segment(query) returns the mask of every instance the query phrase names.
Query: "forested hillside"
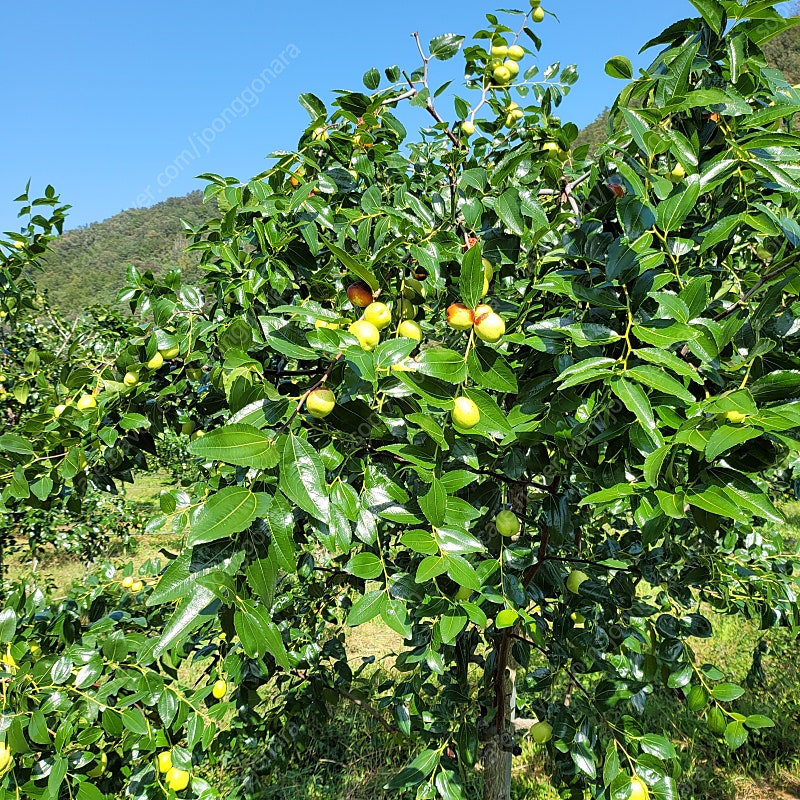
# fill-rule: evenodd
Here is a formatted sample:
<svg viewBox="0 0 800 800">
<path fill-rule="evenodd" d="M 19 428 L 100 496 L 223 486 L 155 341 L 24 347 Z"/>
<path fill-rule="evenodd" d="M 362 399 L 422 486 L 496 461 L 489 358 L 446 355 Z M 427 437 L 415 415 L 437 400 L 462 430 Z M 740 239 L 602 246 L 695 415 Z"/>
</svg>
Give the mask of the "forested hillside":
<svg viewBox="0 0 800 800">
<path fill-rule="evenodd" d="M 177 265 L 187 270 L 193 268 L 197 260 L 184 253 L 185 241 L 181 218 L 195 225 L 213 216 L 217 209 L 203 206 L 201 192 L 195 191 L 185 196 L 172 198 L 148 208 L 128 209 L 106 220 L 68 231 L 55 242 L 40 282 L 41 287 L 47 290 L 51 303 L 67 316 L 74 316 L 90 305 L 111 303 L 123 282 L 126 266 L 131 263 L 141 269 L 151 269 L 160 276 Z"/>
<path fill-rule="evenodd" d="M 183 197 L 171 198 L 150 208 L 130 209 L 104 221 L 69 231 L 54 244 L 54 255 L 50 258 L 40 284 L 48 290 L 51 302 L 67 316 L 74 316 L 90 305 L 111 303 L 123 281 L 126 265 L 131 263 L 142 269 L 151 269 L 159 275 L 176 266 L 191 269 L 195 264 L 183 251 L 185 241 L 180 219 L 195 223 L 213 217 L 214 211 L 203 206 L 200 192 L 193 192 Z M 764 49 L 771 63 L 783 71 L 792 84 L 800 83 L 800 26 L 767 43 Z M 594 145 L 603 140 L 608 114 L 607 108 L 597 119 L 581 131 L 577 143 Z"/>
</svg>

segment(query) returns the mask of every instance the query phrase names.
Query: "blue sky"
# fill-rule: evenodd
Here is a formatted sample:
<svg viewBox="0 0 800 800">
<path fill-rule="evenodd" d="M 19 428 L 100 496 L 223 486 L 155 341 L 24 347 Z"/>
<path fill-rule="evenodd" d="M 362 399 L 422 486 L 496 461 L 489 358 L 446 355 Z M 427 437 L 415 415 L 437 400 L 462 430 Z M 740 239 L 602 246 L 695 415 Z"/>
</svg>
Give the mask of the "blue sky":
<svg viewBox="0 0 800 800">
<path fill-rule="evenodd" d="M 87 0 L 39 5 L 34 15 L 28 2 L 8 0 L 0 12 L 5 34 L 0 56 L 0 87 L 6 111 L 0 133 L 0 230 L 18 229 L 14 200 L 30 177 L 33 191 L 41 191 L 50 182 L 72 208 L 68 228 L 102 219 L 135 205 L 147 205 L 203 186 L 194 176 L 209 171 L 246 179 L 266 167 L 265 156 L 274 149 L 293 148 L 309 117 L 296 101 L 301 92 L 310 91 L 329 101 L 333 89 L 359 89 L 365 69 L 396 64 L 413 70 L 419 59 L 410 33 L 418 29 L 424 42 L 445 31 L 471 35 L 496 4 L 476 1 L 406 0 L 402 3 L 306 1 L 282 4 L 241 0 L 234 5 L 207 0 L 143 0 L 133 3 Z M 612 101 L 622 84 L 604 75 L 603 64 L 612 55 L 623 54 L 644 66 L 652 53 L 636 56 L 641 44 L 678 18 L 697 15 L 688 0 L 655 3 L 642 0 L 543 0 L 543 6 L 559 15 L 560 23 L 549 17 L 535 28 L 545 42 L 539 65 L 577 63 L 581 78 L 562 107 L 562 118 L 584 126 Z M 432 84 L 456 76 L 457 59 L 433 65 Z M 422 113 L 402 117 L 412 130 L 427 123 Z M 441 112 L 452 119 L 452 105 Z"/>
</svg>

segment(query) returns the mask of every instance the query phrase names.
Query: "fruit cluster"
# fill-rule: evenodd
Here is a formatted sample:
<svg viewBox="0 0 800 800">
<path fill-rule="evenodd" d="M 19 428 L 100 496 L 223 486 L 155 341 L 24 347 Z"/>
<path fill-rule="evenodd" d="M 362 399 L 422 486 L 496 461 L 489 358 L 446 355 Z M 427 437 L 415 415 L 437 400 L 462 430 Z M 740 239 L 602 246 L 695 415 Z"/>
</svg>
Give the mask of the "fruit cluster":
<svg viewBox="0 0 800 800">
<path fill-rule="evenodd" d="M 493 39 L 490 54 L 489 70 L 491 75 L 491 81 L 494 85 L 502 87 L 508 85 L 520 72 L 519 62 L 525 57 L 525 49 L 514 41 L 511 45 L 501 37 L 497 36 Z M 545 12 L 540 4 L 540 0 L 531 0 L 531 9 L 530 18 L 535 23 L 541 23 L 545 17 Z M 514 116 L 508 124 L 512 124 L 514 120 L 521 118 L 521 113 L 519 117 Z"/>
</svg>

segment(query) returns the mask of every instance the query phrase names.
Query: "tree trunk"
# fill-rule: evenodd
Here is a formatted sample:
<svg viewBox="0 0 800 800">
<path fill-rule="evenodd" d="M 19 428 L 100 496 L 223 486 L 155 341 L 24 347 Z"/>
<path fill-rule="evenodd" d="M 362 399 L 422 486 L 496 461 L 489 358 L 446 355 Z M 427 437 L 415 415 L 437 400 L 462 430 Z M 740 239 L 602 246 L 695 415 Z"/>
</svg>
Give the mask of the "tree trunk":
<svg viewBox="0 0 800 800">
<path fill-rule="evenodd" d="M 484 769 L 484 800 L 510 800 L 513 749 L 515 745 L 514 722 L 516 707 L 516 685 L 517 665 L 511 654 L 511 630 L 507 630 L 498 649 L 497 656 L 497 672 L 494 683 L 494 689 L 497 713 L 492 723 L 492 735 L 483 748 L 482 761 Z M 527 488 L 522 485 L 516 485 L 509 490 L 509 498 L 512 509 L 517 515 L 525 515 L 527 505 Z"/>
<path fill-rule="evenodd" d="M 484 777 L 484 800 L 510 800 L 512 757 L 512 749 L 514 745 L 514 726 L 513 722 L 516 697 L 516 671 L 510 663 L 504 681 L 504 689 L 502 693 L 504 706 L 502 713 L 503 729 L 499 732 L 493 727 L 493 734 L 484 747 L 482 757 Z"/>
<path fill-rule="evenodd" d="M 486 743 L 483 753 L 484 777 L 484 800 L 510 800 L 511 753 L 503 750 L 499 736 L 495 735 Z"/>
</svg>

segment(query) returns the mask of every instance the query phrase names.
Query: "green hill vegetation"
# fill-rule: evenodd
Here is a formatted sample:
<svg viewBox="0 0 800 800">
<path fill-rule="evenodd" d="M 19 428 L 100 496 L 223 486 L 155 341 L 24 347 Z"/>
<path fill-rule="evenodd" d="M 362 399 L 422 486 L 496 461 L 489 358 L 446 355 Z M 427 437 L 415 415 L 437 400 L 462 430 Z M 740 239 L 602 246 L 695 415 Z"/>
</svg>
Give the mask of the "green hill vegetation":
<svg viewBox="0 0 800 800">
<path fill-rule="evenodd" d="M 203 205 L 201 192 L 195 191 L 185 196 L 171 198 L 149 208 L 129 209 L 106 220 L 68 231 L 54 243 L 52 256 L 48 260 L 39 285 L 48 291 L 51 303 L 67 317 L 73 317 L 92 305 L 112 303 L 124 280 L 126 266 L 131 263 L 140 269 L 150 269 L 158 276 L 177 266 L 190 272 L 196 267 L 196 258 L 184 252 L 185 242 L 181 219 L 197 224 L 214 216 L 215 210 Z M 800 26 L 786 32 L 767 43 L 764 49 L 770 63 L 782 70 L 792 84 L 800 83 Z M 604 139 L 608 113 L 608 108 L 581 131 L 576 144 L 589 144 L 593 147 Z"/>
<path fill-rule="evenodd" d="M 186 242 L 181 219 L 197 225 L 215 215 L 217 209 L 202 205 L 202 192 L 196 191 L 181 197 L 174 197 L 148 208 L 128 209 L 106 220 L 68 231 L 53 243 L 53 253 L 48 259 L 39 281 L 41 288 L 46 289 L 51 303 L 66 316 L 75 316 L 92 305 L 111 304 L 124 281 L 126 266 L 132 263 L 141 270 L 149 269 L 159 276 L 176 267 L 190 271 L 195 269 L 198 259 L 184 252 Z"/>
</svg>

